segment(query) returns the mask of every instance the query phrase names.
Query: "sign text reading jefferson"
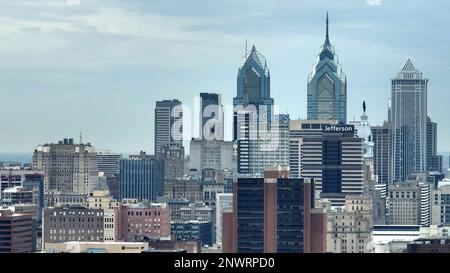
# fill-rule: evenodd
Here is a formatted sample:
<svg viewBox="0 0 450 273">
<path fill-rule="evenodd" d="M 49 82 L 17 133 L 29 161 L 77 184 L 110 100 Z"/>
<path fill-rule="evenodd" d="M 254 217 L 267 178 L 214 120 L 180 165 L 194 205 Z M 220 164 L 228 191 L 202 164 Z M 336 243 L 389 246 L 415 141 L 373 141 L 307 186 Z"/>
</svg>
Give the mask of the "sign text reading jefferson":
<svg viewBox="0 0 450 273">
<path fill-rule="evenodd" d="M 323 128 L 323 132 L 353 132 L 354 130 L 354 126 L 352 125 L 325 125 Z"/>
</svg>

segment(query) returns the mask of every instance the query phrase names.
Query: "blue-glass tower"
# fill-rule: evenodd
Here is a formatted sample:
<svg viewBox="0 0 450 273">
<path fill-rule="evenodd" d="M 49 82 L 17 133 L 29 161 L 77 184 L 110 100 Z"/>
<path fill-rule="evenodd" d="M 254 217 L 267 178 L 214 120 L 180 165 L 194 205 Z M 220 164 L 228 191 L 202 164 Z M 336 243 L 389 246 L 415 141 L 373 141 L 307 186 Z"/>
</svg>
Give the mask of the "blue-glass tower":
<svg viewBox="0 0 450 273">
<path fill-rule="evenodd" d="M 307 99 L 307 119 L 329 119 L 338 120 L 339 123 L 344 124 L 346 123 L 347 108 L 347 82 L 346 77 L 341 68 L 334 48 L 331 44 L 329 39 L 328 22 L 328 14 L 327 12 L 326 21 L 326 36 L 324 44 L 318 57 L 318 60 L 314 67 L 313 72 L 308 76 Z"/>
</svg>

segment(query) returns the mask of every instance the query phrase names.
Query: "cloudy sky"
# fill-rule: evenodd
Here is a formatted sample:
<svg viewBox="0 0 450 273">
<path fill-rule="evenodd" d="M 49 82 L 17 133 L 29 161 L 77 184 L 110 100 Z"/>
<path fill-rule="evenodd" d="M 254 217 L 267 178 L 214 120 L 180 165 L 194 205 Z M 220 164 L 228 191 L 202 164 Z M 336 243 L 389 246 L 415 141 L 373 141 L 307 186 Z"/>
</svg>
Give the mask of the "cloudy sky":
<svg viewBox="0 0 450 273">
<path fill-rule="evenodd" d="M 450 151 L 450 143 L 446 138 L 450 133 L 448 100 L 450 102 L 450 45 L 450 3 L 445 0 L 308 0 L 226 0 L 221 1 L 201 0 L 78 0 L 47 0 L 0 0 L 0 152 L 31 152 L 36 144 L 55 142 L 65 137 L 77 138 L 82 130 L 84 142 L 91 142 L 97 147 L 124 153 L 132 153 L 141 150 L 153 151 L 153 125 L 155 100 L 178 98 L 189 106 L 193 106 L 194 96 L 202 92 L 221 92 L 224 97 L 224 103 L 231 104 L 236 92 L 236 74 L 245 50 L 245 38 L 266 56 L 271 73 L 271 94 L 281 111 L 289 113 L 292 118 L 305 118 L 307 77 L 311 70 L 324 39 L 326 10 L 330 12 L 330 37 L 348 80 L 348 119 L 359 118 L 362 100 L 366 100 L 371 124 L 381 124 L 387 115 L 387 105 L 390 92 L 390 80 L 410 56 L 416 66 L 429 78 L 428 113 L 439 125 L 439 151 Z"/>
</svg>

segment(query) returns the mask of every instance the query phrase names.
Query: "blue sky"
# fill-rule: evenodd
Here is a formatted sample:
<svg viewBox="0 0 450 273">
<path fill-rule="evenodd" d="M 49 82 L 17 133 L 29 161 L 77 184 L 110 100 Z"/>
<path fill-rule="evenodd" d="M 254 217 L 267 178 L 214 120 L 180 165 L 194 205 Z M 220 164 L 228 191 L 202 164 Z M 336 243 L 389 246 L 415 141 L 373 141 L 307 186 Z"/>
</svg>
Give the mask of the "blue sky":
<svg viewBox="0 0 450 273">
<path fill-rule="evenodd" d="M 178 98 L 191 107 L 199 92 L 218 92 L 223 94 L 224 103 L 230 104 L 236 92 L 236 76 L 245 48 L 245 38 L 266 56 L 271 73 L 271 94 L 281 111 L 289 113 L 292 118 L 305 118 L 307 77 L 311 70 L 324 39 L 326 10 L 330 12 L 330 37 L 348 80 L 348 119 L 359 118 L 362 100 L 367 100 L 368 114 L 372 125 L 381 124 L 387 115 L 387 105 L 390 92 L 390 81 L 410 56 L 417 67 L 429 78 L 428 113 L 439 125 L 439 151 L 450 151 L 450 143 L 446 138 L 450 133 L 448 102 L 450 98 L 448 79 L 450 75 L 449 1 L 441 0 L 325 0 L 321 1 L 283 0 L 232 0 L 222 1 L 200 0 L 179 1 L 167 0 L 80 0 L 80 5 L 69 5 L 70 0 L 0 0 L 0 152 L 31 152 L 36 144 L 55 142 L 65 137 L 77 137 L 82 130 L 85 142 L 91 142 L 97 147 L 124 153 L 132 153 L 141 150 L 153 151 L 153 125 L 155 100 Z"/>
</svg>

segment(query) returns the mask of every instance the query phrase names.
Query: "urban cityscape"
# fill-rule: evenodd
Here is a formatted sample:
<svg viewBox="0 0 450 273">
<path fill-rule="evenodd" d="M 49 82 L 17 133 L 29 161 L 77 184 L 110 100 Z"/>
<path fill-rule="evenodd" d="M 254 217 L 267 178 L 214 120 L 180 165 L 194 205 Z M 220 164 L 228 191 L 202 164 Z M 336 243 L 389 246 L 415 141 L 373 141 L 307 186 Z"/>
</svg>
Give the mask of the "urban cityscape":
<svg viewBox="0 0 450 273">
<path fill-rule="evenodd" d="M 0 156 L 0 253 L 322 253 L 450 253 L 450 198 L 449 155 L 438 150 L 438 131 L 447 125 L 435 122 L 439 118 L 430 114 L 433 107 L 429 102 L 435 95 L 432 82 L 436 77 L 424 70 L 414 56 L 405 55 L 397 70 L 388 71 L 391 77 L 384 80 L 390 87 L 377 95 L 385 105 L 365 98 L 350 107 L 349 100 L 359 91 L 352 87 L 352 75 L 347 73 L 345 67 L 346 60 L 337 58 L 341 46 L 333 41 L 334 30 L 339 26 L 337 15 L 324 4 L 318 26 L 321 43 L 315 45 L 316 55 L 301 57 L 313 66 L 305 83 L 299 83 L 289 95 L 290 99 L 304 101 L 306 116 L 301 117 L 277 102 L 278 92 L 271 87 L 271 58 L 260 49 L 260 45 L 244 37 L 233 59 L 237 73 L 232 79 L 235 89 L 227 92 L 233 96 L 232 100 L 219 91 L 201 91 L 187 94 L 194 100 L 193 107 L 180 97 L 153 90 L 159 99 L 144 102 L 153 113 L 141 127 L 152 127 L 153 135 L 144 136 L 153 149 L 149 150 L 147 144 L 132 153 L 125 153 L 103 143 L 95 143 L 89 138 L 91 134 L 69 118 L 63 123 L 74 128 L 76 135 L 47 134 L 46 128 L 28 134 L 35 135 L 36 143 L 27 143 L 32 148 L 19 158 L 13 151 Z M 91 103 L 76 105 L 79 112 L 94 106 L 103 111 L 102 102 Z M 62 5 L 83 7 L 88 1 L 61 1 Z M 359 1 L 370 8 L 383 5 L 385 1 Z M 370 117 L 383 111 L 383 121 L 378 124 Z M 37 98 L 33 111 L 43 111 Z M 177 81 L 177 75 L 170 75 L 169 81 Z M 127 132 L 118 132 L 124 139 Z M 33 123 L 32 111 L 28 120 Z M 6 100 L 2 104 L 16 104 Z M 66 108 L 73 102 L 68 99 Z"/>
</svg>

